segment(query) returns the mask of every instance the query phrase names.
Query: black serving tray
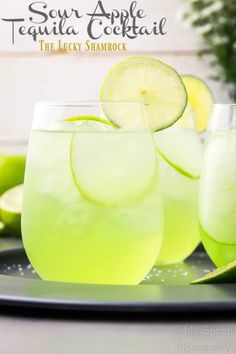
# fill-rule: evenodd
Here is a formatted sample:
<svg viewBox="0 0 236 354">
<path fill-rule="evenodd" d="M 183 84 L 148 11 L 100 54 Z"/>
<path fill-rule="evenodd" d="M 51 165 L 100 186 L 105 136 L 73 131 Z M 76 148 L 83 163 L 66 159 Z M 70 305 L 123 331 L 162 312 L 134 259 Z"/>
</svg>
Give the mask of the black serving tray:
<svg viewBox="0 0 236 354">
<path fill-rule="evenodd" d="M 229 311 L 236 311 L 236 284 L 212 285 L 189 285 L 190 281 L 212 270 L 214 267 L 205 252 L 195 252 L 184 264 L 179 264 L 154 268 L 139 286 L 126 286 L 92 285 L 69 283 L 49 282 L 41 280 L 33 269 L 28 260 L 23 248 L 0 251 L 0 306 L 21 307 L 28 307 L 39 310 L 46 309 L 83 312 L 124 313 L 160 314 L 212 312 Z"/>
</svg>

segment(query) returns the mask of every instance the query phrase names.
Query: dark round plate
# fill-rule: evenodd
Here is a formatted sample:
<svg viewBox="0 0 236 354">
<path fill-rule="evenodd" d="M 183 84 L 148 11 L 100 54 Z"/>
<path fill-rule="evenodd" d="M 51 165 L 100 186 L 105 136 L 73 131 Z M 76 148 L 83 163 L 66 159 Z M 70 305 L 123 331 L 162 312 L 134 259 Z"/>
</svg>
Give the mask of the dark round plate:
<svg viewBox="0 0 236 354">
<path fill-rule="evenodd" d="M 194 253 L 185 263 L 154 268 L 139 286 L 125 286 L 91 285 L 69 283 L 49 282 L 41 280 L 37 275 L 30 264 L 23 249 L 0 251 L 0 305 L 20 307 L 30 307 L 36 309 L 48 309 L 85 312 L 126 313 L 147 313 L 151 314 L 158 313 L 162 314 L 195 312 L 236 311 L 236 284 L 212 285 L 189 285 L 190 281 L 208 272 L 214 268 L 206 254 L 202 252 Z"/>
</svg>

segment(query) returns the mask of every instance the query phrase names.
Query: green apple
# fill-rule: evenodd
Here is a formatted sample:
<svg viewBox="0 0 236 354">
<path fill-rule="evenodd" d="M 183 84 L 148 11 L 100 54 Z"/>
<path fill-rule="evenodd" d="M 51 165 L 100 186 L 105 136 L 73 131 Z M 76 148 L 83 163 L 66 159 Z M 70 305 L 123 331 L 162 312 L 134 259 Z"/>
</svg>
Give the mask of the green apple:
<svg viewBox="0 0 236 354">
<path fill-rule="evenodd" d="M 0 195 L 2 194 L 9 189 L 15 186 L 23 183 L 24 177 L 25 166 L 26 158 L 25 156 L 19 156 L 0 154 Z"/>
</svg>

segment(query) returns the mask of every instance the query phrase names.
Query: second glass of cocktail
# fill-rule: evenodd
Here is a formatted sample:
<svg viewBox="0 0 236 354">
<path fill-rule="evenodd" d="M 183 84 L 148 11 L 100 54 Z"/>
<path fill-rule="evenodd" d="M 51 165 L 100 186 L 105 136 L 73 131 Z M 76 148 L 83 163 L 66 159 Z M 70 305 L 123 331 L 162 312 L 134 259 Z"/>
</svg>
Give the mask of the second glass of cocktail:
<svg viewBox="0 0 236 354">
<path fill-rule="evenodd" d="M 235 261 L 236 257 L 236 152 L 236 105 L 216 104 L 213 110 L 212 115 L 208 129 L 208 134 L 205 153 L 204 155 L 203 172 L 201 178 L 199 218 L 202 241 L 207 252 L 213 261 L 218 266 L 223 266 L 231 262 Z"/>
<path fill-rule="evenodd" d="M 147 128 L 147 122 L 142 104 L 133 102 L 87 102 L 74 104 L 52 103 L 42 103 L 37 105 L 29 148 L 25 181 L 22 226 L 24 245 L 28 256 L 36 271 L 44 280 L 105 284 L 138 284 L 151 269 L 160 250 L 162 242 L 162 207 L 159 186 L 159 173 L 153 135 Z M 108 121 L 103 113 L 106 109 L 123 114 L 125 109 L 136 114 L 131 118 L 132 126 L 116 128 Z"/>
<path fill-rule="evenodd" d="M 164 241 L 159 255 L 156 262 L 157 265 L 161 265 L 177 263 L 184 261 L 196 248 L 200 242 L 200 237 L 198 221 L 198 200 L 200 172 L 202 157 L 202 145 L 199 134 L 196 130 L 194 116 L 189 108 L 183 118 L 173 126 L 161 132 L 156 133 L 156 141 L 158 153 L 161 182 L 161 190 L 163 199 L 164 215 Z"/>
</svg>

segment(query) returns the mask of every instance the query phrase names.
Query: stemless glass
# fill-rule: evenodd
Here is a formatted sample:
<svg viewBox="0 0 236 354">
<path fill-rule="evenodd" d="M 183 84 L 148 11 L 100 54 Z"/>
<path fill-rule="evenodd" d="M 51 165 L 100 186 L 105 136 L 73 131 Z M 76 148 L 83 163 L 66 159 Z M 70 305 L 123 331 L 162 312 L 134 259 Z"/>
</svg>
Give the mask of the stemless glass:
<svg viewBox="0 0 236 354">
<path fill-rule="evenodd" d="M 36 106 L 32 135 L 31 135 L 27 161 L 23 203 L 22 227 L 24 244 L 28 257 L 37 272 L 44 280 L 104 284 L 138 284 L 151 269 L 159 252 L 162 242 L 162 206 L 159 187 L 157 159 L 152 133 L 146 129 L 147 122 L 142 104 L 129 102 L 82 102 L 74 104 L 54 103 L 41 103 Z M 104 108 L 114 114 L 124 114 L 124 110 L 134 115 L 131 120 L 133 125 L 121 129 L 115 127 L 104 115 Z"/>
<path fill-rule="evenodd" d="M 199 215 L 202 241 L 208 254 L 217 266 L 222 266 L 232 261 L 236 260 L 236 105 L 228 105 L 218 104 L 214 106 L 211 120 L 209 126 L 209 132 L 206 146 L 200 190 L 200 213 Z"/>
<path fill-rule="evenodd" d="M 157 143 L 159 154 L 159 164 L 160 170 L 161 190 L 163 198 L 164 214 L 164 241 L 159 255 L 156 262 L 157 265 L 177 263 L 184 261 L 195 249 L 200 242 L 200 238 L 198 222 L 198 205 L 200 168 L 202 156 L 202 146 L 199 135 L 195 126 L 195 118 L 189 107 L 183 117 L 174 125 L 167 129 L 155 134 L 157 139 Z M 186 169 L 186 165 L 182 167 L 181 162 L 186 161 L 190 162 L 194 158 L 199 166 L 199 175 L 191 175 L 191 170 Z M 171 161 L 168 156 L 164 155 L 165 151 L 161 151 L 161 140 L 165 143 L 165 147 L 167 147 L 171 157 L 176 158 Z"/>
</svg>

